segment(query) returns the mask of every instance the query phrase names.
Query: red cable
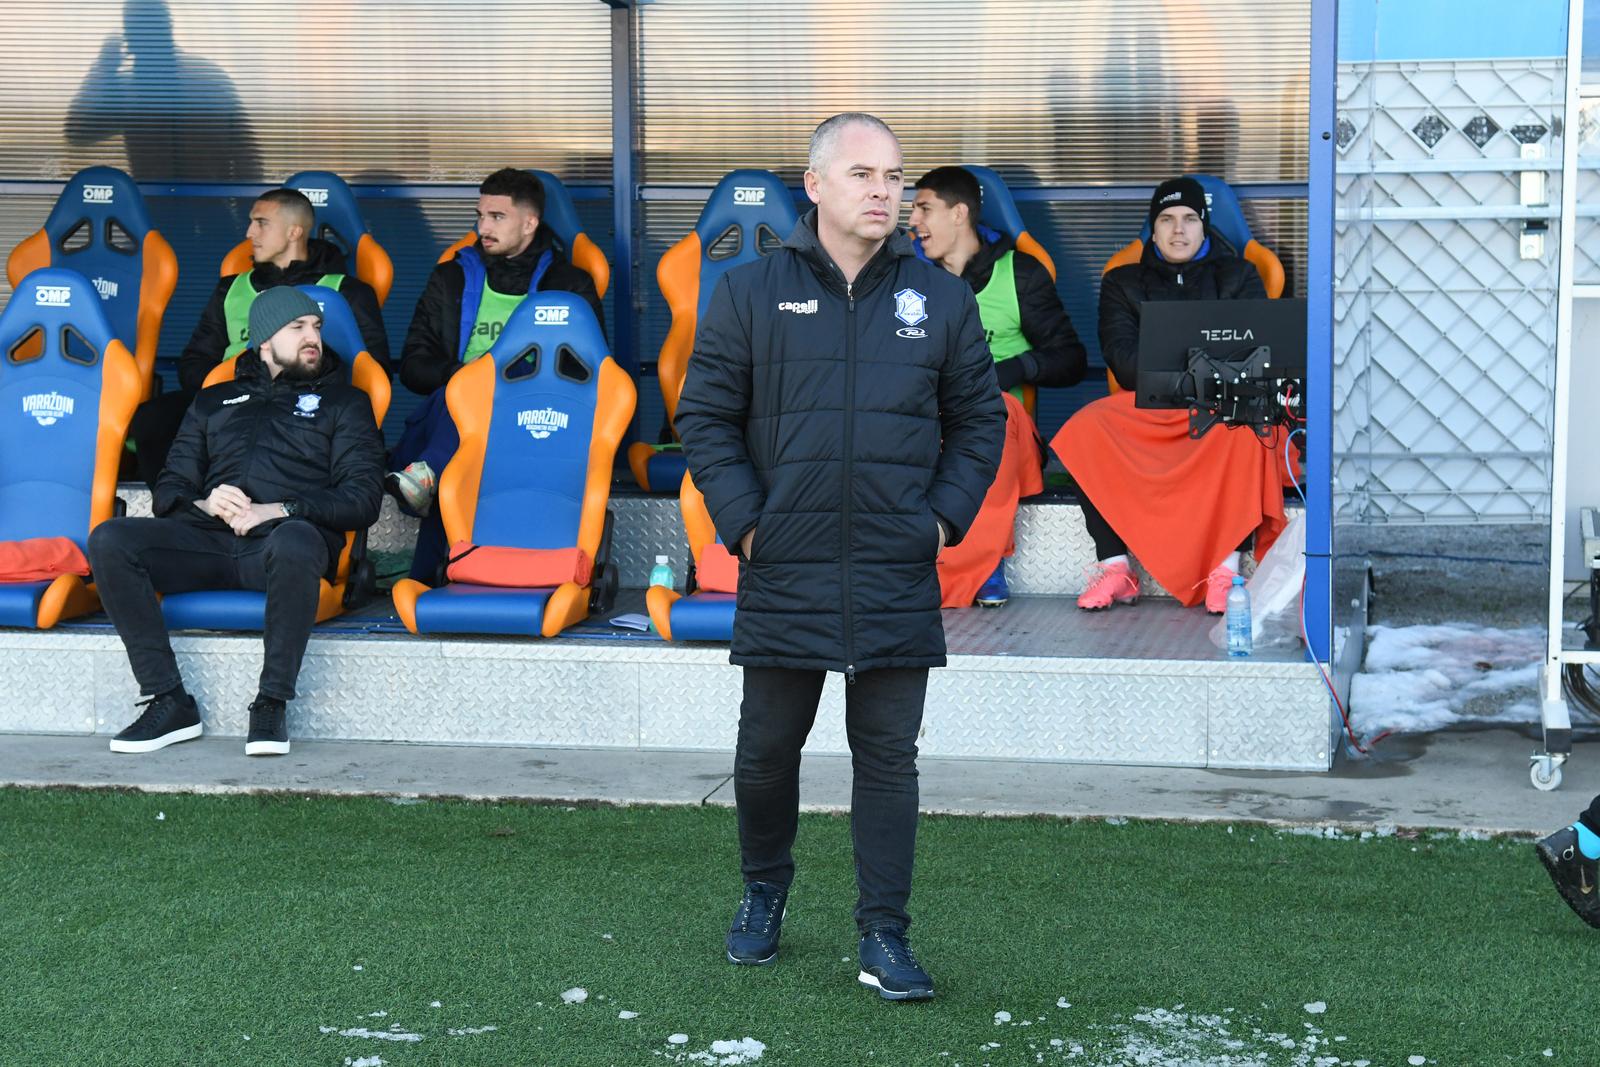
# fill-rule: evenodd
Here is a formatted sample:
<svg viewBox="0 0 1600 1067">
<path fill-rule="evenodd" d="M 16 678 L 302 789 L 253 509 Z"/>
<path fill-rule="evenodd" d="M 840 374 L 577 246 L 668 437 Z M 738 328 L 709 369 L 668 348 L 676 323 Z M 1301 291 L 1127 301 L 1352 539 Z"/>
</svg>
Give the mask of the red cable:
<svg viewBox="0 0 1600 1067">
<path fill-rule="evenodd" d="M 1307 578 L 1303 575 L 1299 612 L 1302 636 L 1315 666 L 1340 714 L 1345 731 L 1352 745 L 1359 754 L 1370 755 L 1372 749 L 1362 745 L 1354 733 L 1348 714 L 1331 681 L 1311 647 L 1305 619 L 1305 592 L 1307 585 Z M 1385 730 L 1370 741 L 1368 745 L 1375 746 L 1393 731 Z"/>
</svg>

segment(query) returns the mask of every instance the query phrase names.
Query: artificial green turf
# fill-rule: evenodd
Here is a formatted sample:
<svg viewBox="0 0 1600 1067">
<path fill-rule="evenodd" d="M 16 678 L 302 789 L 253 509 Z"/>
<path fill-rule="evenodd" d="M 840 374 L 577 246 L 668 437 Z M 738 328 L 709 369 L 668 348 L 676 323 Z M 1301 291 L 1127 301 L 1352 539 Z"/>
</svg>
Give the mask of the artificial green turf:
<svg viewBox="0 0 1600 1067">
<path fill-rule="evenodd" d="M 919 842 L 914 941 L 941 989 L 931 1004 L 887 1005 L 856 984 L 848 821 L 831 816 L 804 817 L 781 959 L 773 968 L 735 968 L 722 961 L 721 938 L 738 894 L 734 816 L 728 809 L 573 808 L 363 799 L 221 797 L 0 790 L 0 1064 L 329 1064 L 378 1056 L 386 1066 L 683 1063 L 718 1039 L 759 1038 L 768 1064 L 992 1064 L 1157 1062 L 1315 1064 L 1317 1055 L 1398 1065 L 1419 1054 L 1438 1064 L 1600 1063 L 1590 993 L 1600 969 L 1600 937 L 1564 909 L 1525 842 L 1419 839 L 1325 840 L 1248 827 L 926 817 Z M 1153 1008 L 1224 1015 L 1244 1048 L 1136 1061 L 1128 1050 L 1134 1013 Z M 319 1031 L 396 1025 L 424 1039 L 401 1044 Z M 1347 1041 L 1306 1050 L 1307 1024 Z M 1264 1045 L 1252 1029 L 1290 1034 L 1296 1049 Z M 587 1003 L 563 1005 L 562 990 L 586 988 Z M 448 1029 L 489 1027 L 491 1032 L 451 1037 Z"/>
</svg>

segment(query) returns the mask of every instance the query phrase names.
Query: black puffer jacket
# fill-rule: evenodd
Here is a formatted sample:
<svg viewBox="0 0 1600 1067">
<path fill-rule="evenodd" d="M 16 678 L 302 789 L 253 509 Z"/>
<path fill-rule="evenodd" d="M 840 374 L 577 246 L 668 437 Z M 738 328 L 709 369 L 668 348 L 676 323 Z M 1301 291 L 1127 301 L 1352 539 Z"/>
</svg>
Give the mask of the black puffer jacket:
<svg viewBox="0 0 1600 1067">
<path fill-rule="evenodd" d="M 256 266 L 251 272 L 251 283 L 258 293 L 279 285 L 315 284 L 326 274 L 343 274 L 338 290 L 349 305 L 368 352 L 390 373 L 389 349 L 386 332 L 374 291 L 369 285 L 349 273 L 345 258 L 334 245 L 322 239 L 310 239 L 306 259 L 293 261 L 282 269 L 271 263 Z M 214 289 L 190 339 L 178 359 L 178 375 L 181 388 L 186 391 L 197 391 L 210 371 L 220 363 L 233 342 L 228 333 L 224 300 L 238 275 L 230 275 L 222 278 Z"/>
<path fill-rule="evenodd" d="M 408 390 L 425 396 L 444 386 L 460 366 L 460 319 L 465 277 L 462 267 L 453 259 L 434 266 L 416 307 L 403 348 L 399 376 Z M 555 246 L 549 230 L 541 226 L 527 249 L 515 256 L 483 255 L 487 284 L 497 292 L 509 295 L 526 295 L 536 266 L 546 250 L 553 251 L 552 261 L 538 285 L 538 291 L 567 291 L 587 300 L 604 330 L 603 308 L 592 278 L 586 271 L 573 265 L 562 250 Z"/>
<path fill-rule="evenodd" d="M 965 534 L 994 478 L 1005 435 L 1005 414 L 973 295 L 964 281 L 915 257 L 905 236 L 895 233 L 850 286 L 818 241 L 814 211 L 804 218 L 777 253 L 727 273 L 718 283 L 699 327 L 676 419 L 690 470 L 725 544 L 735 546 L 754 528 L 751 558 L 742 565 L 731 660 L 736 664 L 845 671 L 943 665 L 945 649 L 935 562 L 941 521 L 953 544 Z"/>
<path fill-rule="evenodd" d="M 1158 256 L 1153 240 L 1146 243 L 1140 262 L 1117 267 L 1102 278 L 1099 306 L 1099 338 L 1104 361 L 1123 390 L 1133 390 L 1136 385 L 1141 303 L 1146 301 L 1203 300 L 1266 298 L 1265 288 L 1254 265 L 1238 257 L 1222 239 L 1212 234 L 1204 254 L 1182 264 L 1170 264 Z"/>
<path fill-rule="evenodd" d="M 384 447 L 366 393 L 346 383 L 339 357 L 325 349 L 322 373 L 312 380 L 272 379 L 255 348 L 239 355 L 235 380 L 202 389 L 187 413 L 153 491 L 153 512 L 158 517 L 176 517 L 203 526 L 226 529 L 226 524 L 194 506 L 220 484 L 232 484 L 255 502 L 296 501 L 297 515 L 320 528 L 329 544 L 329 577 L 334 569 L 347 531 L 364 529 L 376 521 L 381 509 Z M 281 519 L 257 525 L 248 536 L 265 536 Z"/>
<path fill-rule="evenodd" d="M 982 240 L 979 251 L 963 270 L 962 277 L 977 294 L 989 286 L 996 262 L 1008 252 L 1015 252 L 1013 267 L 1022 334 L 1033 348 L 995 365 L 1001 390 L 1027 383 L 1042 387 L 1070 387 L 1082 381 L 1087 372 L 1087 354 L 1062 304 L 1055 282 L 1041 261 L 1028 253 L 1017 250 L 1014 239 L 1001 233 L 995 241 Z"/>
</svg>

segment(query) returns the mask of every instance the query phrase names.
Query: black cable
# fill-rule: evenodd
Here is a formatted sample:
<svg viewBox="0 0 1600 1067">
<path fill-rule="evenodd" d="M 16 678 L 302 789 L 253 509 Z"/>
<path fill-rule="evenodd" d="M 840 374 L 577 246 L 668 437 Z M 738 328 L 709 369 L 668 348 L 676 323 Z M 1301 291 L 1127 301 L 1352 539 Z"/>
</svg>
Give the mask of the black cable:
<svg viewBox="0 0 1600 1067">
<path fill-rule="evenodd" d="M 1382 558 L 1416 558 L 1468 563 L 1490 563 L 1516 566 L 1545 567 L 1544 563 L 1539 561 L 1517 560 L 1492 557 L 1463 556 L 1432 553 L 1393 551 L 1387 550 L 1371 550 L 1358 555 Z"/>
</svg>

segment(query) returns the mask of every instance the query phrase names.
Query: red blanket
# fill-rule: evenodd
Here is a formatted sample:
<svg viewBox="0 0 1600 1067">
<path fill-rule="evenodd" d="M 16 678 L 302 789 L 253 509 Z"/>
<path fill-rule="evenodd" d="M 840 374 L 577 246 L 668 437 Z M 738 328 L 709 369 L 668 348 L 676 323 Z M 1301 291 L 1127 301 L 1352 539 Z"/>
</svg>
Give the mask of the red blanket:
<svg viewBox="0 0 1600 1067">
<path fill-rule="evenodd" d="M 1034 424 L 1019 400 L 1004 392 L 1007 409 L 1007 434 L 999 468 L 976 519 L 960 544 L 946 549 L 938 558 L 938 570 L 941 586 L 941 608 L 971 607 L 977 592 L 1002 559 L 1014 553 L 1014 522 L 1020 499 L 1042 492 L 1042 457 Z"/>
<path fill-rule="evenodd" d="M 1130 391 L 1093 402 L 1071 417 L 1050 444 L 1085 493 L 1152 577 L 1183 604 L 1190 607 L 1205 597 L 1205 580 L 1213 568 L 1253 533 L 1256 559 L 1262 557 L 1286 526 L 1283 498 L 1285 434 L 1281 427 L 1264 439 L 1248 428 L 1216 427 L 1197 440 L 1188 437 L 1188 412 L 1138 409 Z"/>
</svg>

